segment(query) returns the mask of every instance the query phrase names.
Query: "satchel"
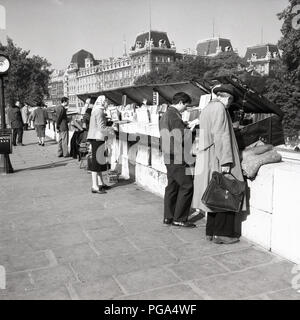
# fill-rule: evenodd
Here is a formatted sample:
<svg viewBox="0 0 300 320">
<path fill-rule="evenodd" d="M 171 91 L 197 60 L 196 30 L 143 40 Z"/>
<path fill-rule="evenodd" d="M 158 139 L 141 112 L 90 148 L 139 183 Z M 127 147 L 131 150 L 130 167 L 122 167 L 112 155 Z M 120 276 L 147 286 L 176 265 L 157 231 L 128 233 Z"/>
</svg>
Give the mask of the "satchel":
<svg viewBox="0 0 300 320">
<path fill-rule="evenodd" d="M 212 177 L 202 197 L 202 201 L 208 208 L 212 209 L 217 212 L 229 211 L 236 212 L 240 212 L 245 194 L 246 188 L 246 183 L 238 180 L 231 174 L 230 175 L 235 179 L 230 179 L 225 176 L 226 173 L 220 173 L 215 171 L 212 173 Z"/>
</svg>

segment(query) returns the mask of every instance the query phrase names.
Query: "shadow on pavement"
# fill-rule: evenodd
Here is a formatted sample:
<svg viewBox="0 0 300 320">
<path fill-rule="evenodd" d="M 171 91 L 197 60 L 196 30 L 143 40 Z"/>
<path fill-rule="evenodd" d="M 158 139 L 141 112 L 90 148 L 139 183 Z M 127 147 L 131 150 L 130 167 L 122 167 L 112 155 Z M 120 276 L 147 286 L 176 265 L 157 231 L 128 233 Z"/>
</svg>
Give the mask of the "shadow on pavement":
<svg viewBox="0 0 300 320">
<path fill-rule="evenodd" d="M 48 140 L 46 141 L 45 142 L 45 147 L 49 145 L 52 145 L 57 144 L 56 140 Z M 38 145 L 38 142 L 33 142 L 29 143 L 27 143 L 23 146 Z"/>
<path fill-rule="evenodd" d="M 42 165 L 31 167 L 20 169 L 14 170 L 15 173 L 18 172 L 30 170 L 38 170 L 54 168 L 60 167 L 68 165 L 70 160 L 74 160 L 70 158 L 69 160 L 59 161 L 61 162 L 55 162 L 43 165 Z"/>
<path fill-rule="evenodd" d="M 119 182 L 112 185 L 110 185 L 110 187 L 111 189 L 124 186 L 126 185 L 133 184 L 135 181 L 132 179 L 127 180 L 123 179 L 120 179 Z"/>
</svg>

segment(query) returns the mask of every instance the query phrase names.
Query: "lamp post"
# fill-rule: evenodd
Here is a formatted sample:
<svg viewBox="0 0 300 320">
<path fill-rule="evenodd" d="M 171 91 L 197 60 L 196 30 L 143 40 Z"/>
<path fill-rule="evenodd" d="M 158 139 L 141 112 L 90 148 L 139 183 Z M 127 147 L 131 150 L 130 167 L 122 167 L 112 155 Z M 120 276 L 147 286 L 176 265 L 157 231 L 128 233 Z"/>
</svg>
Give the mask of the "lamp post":
<svg viewBox="0 0 300 320">
<path fill-rule="evenodd" d="M 9 57 L 1 53 L 0 54 L 0 113 L 1 117 L 0 138 L 0 172 L 5 174 L 14 172 L 10 161 L 9 155 L 12 151 L 11 130 L 6 128 L 5 113 L 5 109 L 4 86 L 4 77 L 8 74 L 11 64 Z"/>
</svg>

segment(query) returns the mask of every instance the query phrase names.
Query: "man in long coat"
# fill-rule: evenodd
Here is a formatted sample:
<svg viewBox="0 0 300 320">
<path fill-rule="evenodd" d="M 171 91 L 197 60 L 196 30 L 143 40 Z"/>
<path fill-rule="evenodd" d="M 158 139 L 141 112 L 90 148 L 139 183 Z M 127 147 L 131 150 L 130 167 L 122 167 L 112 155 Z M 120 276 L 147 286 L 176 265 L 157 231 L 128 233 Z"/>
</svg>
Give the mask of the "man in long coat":
<svg viewBox="0 0 300 320">
<path fill-rule="evenodd" d="M 244 181 L 242 173 L 237 142 L 235 136 L 230 116 L 227 110 L 230 105 L 238 96 L 233 86 L 229 84 L 217 87 L 212 91 L 217 95 L 216 99 L 211 100 L 207 106 L 202 111 L 200 115 L 199 122 L 200 130 L 198 152 L 196 157 L 196 161 L 194 181 L 194 191 L 192 207 L 197 209 L 201 209 L 207 213 L 206 238 L 216 243 L 233 243 L 239 241 L 235 236 L 234 226 L 235 224 L 235 212 L 217 212 L 203 204 L 201 199 L 211 179 L 213 171 L 232 173 L 239 181 Z"/>
<path fill-rule="evenodd" d="M 23 127 L 24 125 L 20 109 L 20 101 L 16 101 L 16 103 L 8 109 L 8 116 L 9 124 L 12 129 L 13 134 L 12 137 L 12 143 L 15 147 L 18 143 L 19 146 L 23 146 L 22 139 L 23 141 Z"/>
</svg>

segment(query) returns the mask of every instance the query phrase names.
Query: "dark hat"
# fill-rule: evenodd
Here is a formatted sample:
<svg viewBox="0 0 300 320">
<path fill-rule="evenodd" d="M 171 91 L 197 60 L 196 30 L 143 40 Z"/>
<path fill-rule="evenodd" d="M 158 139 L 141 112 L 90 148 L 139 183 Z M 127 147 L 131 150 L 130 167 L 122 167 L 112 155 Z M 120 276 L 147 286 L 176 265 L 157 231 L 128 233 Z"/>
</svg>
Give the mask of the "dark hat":
<svg viewBox="0 0 300 320">
<path fill-rule="evenodd" d="M 235 103 L 238 99 L 238 97 L 239 97 L 237 92 L 233 85 L 229 84 L 223 84 L 219 86 L 218 86 L 213 89 L 213 91 L 216 95 L 219 92 L 225 92 L 231 94 L 233 96 Z"/>
</svg>

